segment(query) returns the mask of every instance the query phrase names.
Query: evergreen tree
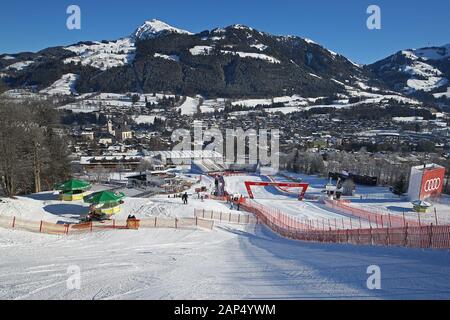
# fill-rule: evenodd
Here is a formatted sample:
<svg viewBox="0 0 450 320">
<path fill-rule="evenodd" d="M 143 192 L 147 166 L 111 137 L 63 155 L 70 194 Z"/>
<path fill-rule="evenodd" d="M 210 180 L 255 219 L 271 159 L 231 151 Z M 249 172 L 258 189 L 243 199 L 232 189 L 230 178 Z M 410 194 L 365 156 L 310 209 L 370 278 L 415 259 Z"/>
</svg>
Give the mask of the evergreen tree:
<svg viewBox="0 0 450 320">
<path fill-rule="evenodd" d="M 407 192 L 407 188 L 408 188 L 405 176 L 403 173 L 399 178 L 394 184 L 393 189 L 392 187 L 392 192 L 397 195 L 402 195 Z"/>
</svg>

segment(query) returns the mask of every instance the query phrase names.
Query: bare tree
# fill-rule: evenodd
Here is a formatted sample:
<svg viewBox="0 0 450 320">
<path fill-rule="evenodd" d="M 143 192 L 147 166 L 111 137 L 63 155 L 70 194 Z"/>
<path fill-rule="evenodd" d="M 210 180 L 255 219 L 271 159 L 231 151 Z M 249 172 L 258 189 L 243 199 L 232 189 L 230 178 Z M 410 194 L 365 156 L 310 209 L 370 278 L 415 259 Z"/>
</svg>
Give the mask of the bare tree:
<svg viewBox="0 0 450 320">
<path fill-rule="evenodd" d="M 0 183 L 5 195 L 12 197 L 21 193 L 39 192 L 43 190 L 42 181 L 44 176 L 45 189 L 51 189 L 53 185 L 61 179 L 70 176 L 70 163 L 68 159 L 67 143 L 64 138 L 54 134 L 54 128 L 57 123 L 57 111 L 53 109 L 51 105 L 44 101 L 15 103 L 5 100 L 0 100 Z"/>
</svg>

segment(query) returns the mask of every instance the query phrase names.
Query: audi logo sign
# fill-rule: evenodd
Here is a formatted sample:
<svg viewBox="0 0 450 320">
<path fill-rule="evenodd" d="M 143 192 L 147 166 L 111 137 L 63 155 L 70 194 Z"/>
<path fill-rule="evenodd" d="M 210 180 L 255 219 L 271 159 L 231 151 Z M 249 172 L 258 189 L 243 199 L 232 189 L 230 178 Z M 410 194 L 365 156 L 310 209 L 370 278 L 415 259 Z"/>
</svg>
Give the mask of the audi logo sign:
<svg viewBox="0 0 450 320">
<path fill-rule="evenodd" d="M 425 182 L 424 187 L 424 191 L 426 192 L 430 192 L 439 190 L 439 189 L 441 185 L 441 179 L 439 178 L 433 178 L 435 179 L 430 179 Z"/>
<path fill-rule="evenodd" d="M 436 169 L 428 170 L 424 170 L 422 176 L 422 180 L 419 198 L 421 200 L 425 199 L 429 197 L 437 197 L 441 194 L 444 184 L 445 168 L 438 168 Z"/>
<path fill-rule="evenodd" d="M 441 166 L 434 164 L 427 165 L 423 165 L 414 167 L 411 168 L 411 172 L 409 180 L 408 191 L 408 197 L 413 200 L 424 200 L 430 198 L 438 198 L 441 194 L 446 184 L 445 175 L 445 168 Z"/>
</svg>

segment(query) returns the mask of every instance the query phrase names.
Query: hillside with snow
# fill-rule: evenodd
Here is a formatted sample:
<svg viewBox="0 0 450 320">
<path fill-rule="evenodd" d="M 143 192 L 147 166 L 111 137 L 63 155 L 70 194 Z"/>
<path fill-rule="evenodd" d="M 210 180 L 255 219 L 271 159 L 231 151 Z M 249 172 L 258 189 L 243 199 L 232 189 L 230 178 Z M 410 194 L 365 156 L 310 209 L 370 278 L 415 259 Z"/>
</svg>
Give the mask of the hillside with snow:
<svg viewBox="0 0 450 320">
<path fill-rule="evenodd" d="M 284 105 L 294 111 L 307 104 L 308 99 L 324 97 L 334 97 L 333 105 L 349 104 L 346 100 L 357 97 L 364 99 L 374 97 L 373 103 L 378 103 L 382 96 L 393 96 L 396 101 L 414 100 L 429 101 L 435 100 L 445 104 L 448 99 L 450 61 L 449 54 L 450 44 L 445 46 L 403 50 L 371 65 L 362 66 L 312 40 L 295 36 L 277 36 L 246 26 L 237 24 L 196 33 L 172 26 L 159 20 L 154 19 L 145 22 L 129 35 L 117 40 L 87 41 L 63 47 L 48 48 L 36 53 L 0 54 L 0 81 L 4 90 L 19 90 L 31 88 L 41 94 L 54 95 L 71 95 L 93 93 L 111 93 L 138 92 L 144 94 L 159 92 L 175 93 L 188 97 L 200 95 L 206 100 L 226 99 L 237 100 L 265 100 L 283 96 L 299 96 L 304 100 Z M 181 108 L 183 114 L 192 115 L 197 107 L 206 112 L 217 110 L 218 106 L 195 106 L 188 103 Z"/>
<path fill-rule="evenodd" d="M 45 90 L 69 73 L 79 75 L 73 91 L 81 94 L 94 91 L 119 93 L 126 92 L 140 92 L 147 93 L 167 91 L 193 96 L 200 94 L 206 98 L 275 96 L 281 93 L 292 94 L 300 94 L 305 97 L 330 95 L 340 90 L 331 79 L 335 78 L 343 82 L 353 83 L 357 79 L 364 82 L 369 78 L 363 69 L 342 56 L 322 47 L 316 43 L 297 37 L 276 36 L 237 24 L 195 34 L 155 19 L 145 22 L 128 36 L 117 40 L 87 41 L 64 47 L 50 48 L 34 54 L 25 55 L 19 54 L 0 56 L 0 71 L 4 74 L 1 79 L 12 89 L 18 89 L 30 85 L 29 78 L 35 79 L 32 85 L 40 90 Z M 49 74 L 44 71 L 51 64 L 55 71 Z M 45 74 L 45 77 L 33 77 L 34 74 Z"/>
<path fill-rule="evenodd" d="M 192 35 L 192 33 L 188 31 L 173 27 L 164 22 L 160 21 L 156 19 L 151 19 L 153 20 L 147 21 L 136 30 L 133 35 L 133 38 L 141 40 L 144 40 L 157 37 L 164 34 L 168 34 L 172 33 Z"/>
<path fill-rule="evenodd" d="M 368 68 L 372 71 L 390 86 L 392 90 L 396 90 L 411 95 L 419 93 L 435 93 L 445 91 L 449 85 L 450 73 L 450 44 L 440 47 L 431 47 L 415 49 L 402 50 L 387 58 L 368 66 Z"/>
</svg>

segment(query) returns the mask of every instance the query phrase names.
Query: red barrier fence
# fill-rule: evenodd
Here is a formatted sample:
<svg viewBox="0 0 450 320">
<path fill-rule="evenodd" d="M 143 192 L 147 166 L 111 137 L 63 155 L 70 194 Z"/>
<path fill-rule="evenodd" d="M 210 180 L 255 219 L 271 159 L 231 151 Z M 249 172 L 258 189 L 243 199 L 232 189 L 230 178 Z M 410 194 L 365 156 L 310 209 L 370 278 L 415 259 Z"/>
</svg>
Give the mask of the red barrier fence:
<svg viewBox="0 0 450 320">
<path fill-rule="evenodd" d="M 264 223 L 268 222 L 272 225 L 276 225 L 280 228 L 288 230 L 310 230 L 314 228 L 310 222 L 298 218 L 284 213 L 279 210 L 271 208 L 266 207 L 260 204 L 246 198 L 241 198 L 241 208 L 246 211 L 255 214 L 259 221 L 260 217 Z"/>
<path fill-rule="evenodd" d="M 89 222 L 74 224 L 59 224 L 42 221 L 34 221 L 19 219 L 15 217 L 0 216 L 0 227 L 11 229 L 16 229 L 33 232 L 58 235 L 64 235 L 91 232 L 120 229 L 156 228 L 182 228 L 197 227 L 212 230 L 214 225 L 214 221 L 198 218 L 165 218 L 155 217 L 132 221 L 122 220 L 110 220 L 99 222 Z"/>
<path fill-rule="evenodd" d="M 314 224 L 303 221 L 299 218 L 288 215 L 277 210 L 271 209 L 247 199 L 243 199 L 241 206 L 244 210 L 254 213 L 258 217 L 258 221 L 264 223 L 271 229 L 282 236 L 293 239 L 307 241 L 369 245 L 399 246 L 421 248 L 427 248 L 450 249 L 450 226 L 437 226 L 433 225 L 425 226 L 409 226 L 407 222 L 405 226 L 399 227 L 371 228 L 365 229 L 361 228 L 351 229 L 331 229 L 330 220 L 327 230 L 314 227 Z"/>
<path fill-rule="evenodd" d="M 413 220 L 409 218 L 406 218 L 404 212 L 402 216 L 400 216 L 397 214 L 391 214 L 388 210 L 387 212 L 383 212 L 379 210 L 363 207 L 356 207 L 352 206 L 349 202 L 343 201 L 336 201 L 327 199 L 325 202 L 326 206 L 342 212 L 346 214 L 354 216 L 369 221 L 370 225 L 372 226 L 384 228 L 385 227 L 398 227 L 413 226 L 438 225 L 438 221 L 437 216 L 435 211 L 434 216 L 434 223 L 425 221 L 420 219 L 420 214 L 417 215 L 417 220 Z"/>
<path fill-rule="evenodd" d="M 218 201 L 226 201 L 228 200 L 227 196 L 219 196 L 211 195 L 207 195 L 206 198 L 209 199 L 215 200 Z"/>
</svg>

